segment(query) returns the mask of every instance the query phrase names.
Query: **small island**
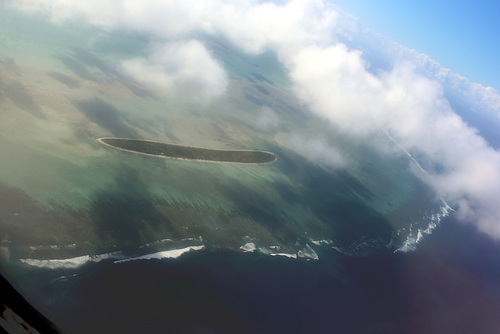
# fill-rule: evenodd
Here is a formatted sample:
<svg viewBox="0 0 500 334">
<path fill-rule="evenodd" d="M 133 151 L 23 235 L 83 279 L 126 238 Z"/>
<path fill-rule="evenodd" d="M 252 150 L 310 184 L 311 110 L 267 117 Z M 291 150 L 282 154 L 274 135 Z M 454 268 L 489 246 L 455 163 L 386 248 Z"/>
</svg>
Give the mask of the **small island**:
<svg viewBox="0 0 500 334">
<path fill-rule="evenodd" d="M 187 146 L 166 143 L 147 140 L 107 137 L 103 137 L 96 139 L 103 144 L 118 149 L 130 152 L 164 158 L 169 158 L 187 160 L 204 161 L 226 163 L 264 164 L 273 162 L 277 159 L 276 155 L 270 152 L 257 150 L 227 150 L 211 149 Z"/>
</svg>

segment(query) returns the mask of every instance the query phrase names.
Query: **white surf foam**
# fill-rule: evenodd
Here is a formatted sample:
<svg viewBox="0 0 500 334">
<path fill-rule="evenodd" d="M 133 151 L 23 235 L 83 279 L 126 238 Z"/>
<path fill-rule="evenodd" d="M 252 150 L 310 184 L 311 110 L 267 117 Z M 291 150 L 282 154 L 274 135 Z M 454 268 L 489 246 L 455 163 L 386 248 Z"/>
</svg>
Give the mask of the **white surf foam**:
<svg viewBox="0 0 500 334">
<path fill-rule="evenodd" d="M 344 255 L 351 256 L 354 255 L 346 251 L 341 248 L 334 246 L 331 247 L 336 250 L 339 254 L 340 253 Z"/>
<path fill-rule="evenodd" d="M 317 254 L 307 243 L 303 249 L 298 251 L 297 254 L 298 257 L 310 260 L 319 260 L 319 256 Z"/>
<path fill-rule="evenodd" d="M 297 259 L 297 254 L 281 253 L 271 253 L 268 255 L 275 256 L 281 256 L 290 258 Z"/>
<path fill-rule="evenodd" d="M 65 280 L 73 278 L 78 276 L 77 274 L 73 274 L 71 275 L 67 275 L 61 276 L 52 280 L 52 282 L 62 281 Z"/>
<path fill-rule="evenodd" d="M 19 261 L 30 266 L 49 269 L 76 269 L 88 263 L 96 263 L 107 259 L 116 260 L 114 263 L 129 262 L 127 261 L 156 259 L 177 258 L 187 252 L 199 250 L 206 248 L 203 244 L 200 246 L 191 246 L 183 248 L 164 251 L 154 253 L 136 257 L 126 258 L 122 252 L 115 252 L 96 255 L 84 255 L 82 256 L 64 259 L 49 259 L 45 260 L 35 259 L 20 259 Z"/>
<path fill-rule="evenodd" d="M 253 243 L 249 242 L 239 248 L 244 252 L 254 252 L 256 251 L 262 254 L 270 256 L 276 256 L 285 257 L 289 258 L 296 259 L 300 258 L 308 260 L 318 260 L 319 258 L 315 251 L 307 244 L 304 248 L 296 253 L 289 253 L 284 250 L 279 246 L 269 246 L 269 248 L 262 247 L 258 247 Z"/>
<path fill-rule="evenodd" d="M 254 252 L 256 249 L 256 245 L 254 243 L 250 242 L 241 246 L 240 249 L 241 250 L 244 252 Z"/>
<path fill-rule="evenodd" d="M 441 206 L 440 211 L 436 213 L 434 213 L 430 216 L 429 223 L 425 229 L 417 229 L 417 231 L 413 231 L 412 225 L 410 225 L 410 232 L 407 238 L 403 244 L 397 249 L 393 252 L 410 252 L 415 250 L 418 244 L 423 238 L 425 234 L 430 235 L 433 231 L 440 223 L 443 218 L 449 216 L 450 212 L 454 211 L 443 198 L 442 200 L 444 206 Z"/>
<path fill-rule="evenodd" d="M 87 255 L 76 257 L 64 259 L 50 259 L 46 260 L 34 259 L 20 259 L 19 261 L 25 264 L 32 266 L 41 268 L 54 269 L 75 269 L 80 267 L 88 263 L 92 262 L 96 263 L 106 259 L 111 259 L 122 258 L 123 254 L 120 252 L 113 252 L 97 255 Z"/>
<path fill-rule="evenodd" d="M 158 240 L 139 246 L 140 249 L 145 248 L 152 246 L 156 246 L 165 244 L 166 243 L 170 243 L 174 242 L 174 240 L 167 238 L 168 239 L 164 239 Z"/>
<path fill-rule="evenodd" d="M 317 246 L 326 245 L 333 245 L 333 240 L 317 240 L 309 239 L 311 243 L 312 243 Z"/>
<path fill-rule="evenodd" d="M 168 259 L 177 258 L 187 252 L 201 250 L 206 246 L 202 245 L 200 246 L 191 246 L 183 248 L 164 251 L 158 252 L 137 257 L 129 258 L 124 259 L 115 261 L 114 264 L 120 263 L 139 260 L 162 259 Z"/>
<path fill-rule="evenodd" d="M 438 213 L 432 214 L 429 220 L 427 228 L 423 229 L 419 229 L 415 232 L 410 228 L 410 232 L 406 240 L 395 252 L 404 252 L 415 251 L 417 244 L 421 241 L 425 234 L 431 234 L 434 229 L 439 225 L 441 219 L 449 215 L 450 211 L 454 211 L 442 197 L 441 200 L 443 204 Z M 414 164 L 417 168 L 421 172 L 425 175 L 429 174 L 413 156 L 404 148 L 386 131 L 384 131 L 388 138 L 401 150 L 405 153 Z"/>
</svg>

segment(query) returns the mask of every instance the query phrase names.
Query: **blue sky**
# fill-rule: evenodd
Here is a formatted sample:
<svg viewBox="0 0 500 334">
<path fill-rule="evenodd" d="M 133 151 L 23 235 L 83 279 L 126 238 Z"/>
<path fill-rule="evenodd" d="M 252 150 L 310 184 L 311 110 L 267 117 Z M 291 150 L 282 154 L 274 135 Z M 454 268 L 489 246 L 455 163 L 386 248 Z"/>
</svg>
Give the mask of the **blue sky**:
<svg viewBox="0 0 500 334">
<path fill-rule="evenodd" d="M 491 86 L 500 92 L 500 20 L 498 15 L 500 11 L 500 1 L 482 0 L 471 1 L 463 0 L 429 0 L 409 1 L 387 0 L 333 0 L 329 2 L 336 4 L 345 11 L 359 18 L 360 22 L 372 30 L 382 34 L 394 41 L 428 55 L 443 66 L 452 70 L 473 81 L 487 86 Z"/>
</svg>

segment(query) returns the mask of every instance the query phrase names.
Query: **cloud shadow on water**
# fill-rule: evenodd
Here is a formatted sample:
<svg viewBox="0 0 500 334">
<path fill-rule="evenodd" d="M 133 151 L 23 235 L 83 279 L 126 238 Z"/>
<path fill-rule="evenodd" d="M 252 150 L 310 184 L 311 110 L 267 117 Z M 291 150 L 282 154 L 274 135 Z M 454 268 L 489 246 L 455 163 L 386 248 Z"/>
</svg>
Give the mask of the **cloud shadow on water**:
<svg viewBox="0 0 500 334">
<path fill-rule="evenodd" d="M 270 92 L 268 90 L 261 86 L 257 84 L 254 84 L 254 87 L 261 93 L 265 95 L 270 95 Z"/>
<path fill-rule="evenodd" d="M 77 76 L 83 79 L 93 81 L 97 81 L 97 77 L 93 74 L 82 64 L 77 60 L 73 58 L 66 56 L 61 56 L 57 58 Z"/>
<path fill-rule="evenodd" d="M 23 110 L 40 119 L 44 120 L 47 118 L 40 107 L 33 99 L 29 94 L 27 90 L 22 83 L 14 80 L 8 83 L 4 81 L 0 77 L 0 101 L 5 98 L 9 99 L 19 108 Z"/>
<path fill-rule="evenodd" d="M 253 96 L 246 92 L 245 94 L 245 98 L 246 98 L 256 105 L 259 106 L 263 106 L 264 104 L 264 102 L 259 99 L 258 98 Z"/>
<path fill-rule="evenodd" d="M 272 81 L 261 75 L 257 73 L 252 73 L 252 76 L 258 80 L 261 81 L 263 81 L 273 86 L 275 86 L 275 83 Z"/>
<path fill-rule="evenodd" d="M 144 98 L 152 98 L 155 96 L 145 89 L 139 87 L 133 83 L 119 71 L 113 66 L 108 65 L 108 64 L 100 59 L 92 53 L 86 50 L 79 48 L 74 48 L 74 59 L 79 62 L 88 66 L 97 68 L 103 73 L 109 76 L 110 78 L 117 79 L 124 85 L 134 94 L 139 97 Z"/>
<path fill-rule="evenodd" d="M 80 48 L 76 48 L 75 47 L 74 52 L 75 59 L 84 64 L 88 66 L 95 67 L 102 71 L 104 73 L 112 74 L 116 74 L 116 72 L 112 67 L 108 66 L 105 62 L 101 60 L 92 53 L 86 50 Z"/>
<path fill-rule="evenodd" d="M 109 65 L 91 52 L 80 48 L 75 48 L 71 56 L 66 55 L 57 57 L 61 62 L 77 76 L 83 79 L 97 82 L 103 80 L 110 82 L 117 81 L 124 85 L 136 96 L 142 98 L 154 98 L 154 95 L 147 90 L 139 86 L 121 73 L 114 67 L 116 66 Z M 57 77 L 52 76 L 66 85 L 67 80 L 64 77 L 62 82 L 61 79 L 61 75 L 57 75 Z M 100 70 L 101 74 L 94 73 L 90 70 L 94 68 Z"/>
<path fill-rule="evenodd" d="M 69 76 L 53 71 L 51 71 L 46 74 L 63 84 L 69 88 L 73 89 L 74 88 L 79 88 L 80 86 L 78 81 L 74 79 Z"/>
<path fill-rule="evenodd" d="M 311 163 L 307 159 L 287 150 L 282 150 L 279 154 L 283 172 L 291 178 L 294 184 L 300 185 L 303 190 L 299 192 L 285 184 L 281 184 L 276 188 L 284 198 L 306 208 L 331 228 L 333 233 L 332 237 L 338 241 L 337 246 L 349 247 L 361 240 L 378 240 L 387 245 L 391 240 L 393 228 L 387 219 L 368 204 L 372 201 L 374 194 L 347 171 L 343 170 L 330 171 Z"/>
<path fill-rule="evenodd" d="M 238 183 L 234 183 L 230 186 L 222 187 L 222 192 L 229 198 L 231 198 L 237 209 L 238 214 L 248 217 L 257 222 L 264 224 L 272 230 L 279 228 L 283 223 L 283 222 L 278 213 L 278 209 L 274 203 L 269 201 L 259 193 L 244 186 L 244 185 Z"/>
<path fill-rule="evenodd" d="M 120 113 L 115 107 L 99 98 L 95 97 L 94 98 L 80 101 L 74 101 L 75 106 L 82 112 L 84 113 L 89 120 L 97 124 L 103 128 L 111 132 L 113 135 L 125 137 L 136 137 L 136 132 L 122 120 Z"/>
<path fill-rule="evenodd" d="M 119 245 L 124 248 L 130 247 L 134 248 L 141 244 L 154 240 L 158 233 L 164 232 L 175 233 L 170 221 L 158 208 L 159 203 L 155 200 L 141 179 L 137 171 L 122 168 L 118 171 L 114 181 L 114 185 L 103 191 L 98 192 L 94 196 L 92 206 L 90 210 L 90 215 L 96 227 L 97 234 L 105 243 Z"/>
</svg>

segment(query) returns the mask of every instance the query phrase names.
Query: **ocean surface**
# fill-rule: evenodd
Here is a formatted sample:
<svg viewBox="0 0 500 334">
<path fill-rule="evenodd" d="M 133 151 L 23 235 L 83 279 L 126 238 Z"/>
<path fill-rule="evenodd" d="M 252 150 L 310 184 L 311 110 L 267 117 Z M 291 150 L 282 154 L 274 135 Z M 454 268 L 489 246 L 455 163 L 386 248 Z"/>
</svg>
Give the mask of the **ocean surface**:
<svg viewBox="0 0 500 334">
<path fill-rule="evenodd" d="M 112 260 L 90 263 L 77 270 L 29 269 L 22 274 L 29 276 L 28 283 L 22 288 L 38 308 L 64 331 L 73 333 L 112 332 L 239 333 L 469 333 L 497 333 L 500 329 L 498 317 L 500 309 L 500 245 L 469 227 L 450 219 L 446 220 L 419 244 L 415 251 L 407 253 L 382 250 L 369 256 L 347 256 L 330 247 L 324 247 L 317 251 L 319 257 L 317 261 L 220 250 L 201 250 L 187 253 L 176 259 L 147 259 L 118 263 Z"/>
<path fill-rule="evenodd" d="M 246 54 L 225 40 L 197 33 L 192 36 L 227 73 L 227 87 L 223 94 L 209 98 L 201 96 L 197 82 L 170 92 L 142 83 L 123 72 L 128 60 L 146 59 L 162 41 L 144 34 L 65 22 L 54 23 L 43 17 L 0 6 L 0 222 L 0 271 L 17 289 L 62 330 L 68 333 L 151 332 L 198 333 L 500 333 L 500 244 L 478 233 L 472 226 L 456 222 L 454 208 L 434 193 L 421 177 L 425 172 L 416 156 L 402 149 L 396 140 L 383 130 L 367 139 L 350 135 L 311 112 L 297 96 L 283 66 L 274 53 Z M 108 136 L 151 140 L 206 148 L 266 150 L 275 153 L 278 161 L 265 165 L 239 165 L 160 159 L 115 150 L 100 144 L 96 139 Z"/>
</svg>

